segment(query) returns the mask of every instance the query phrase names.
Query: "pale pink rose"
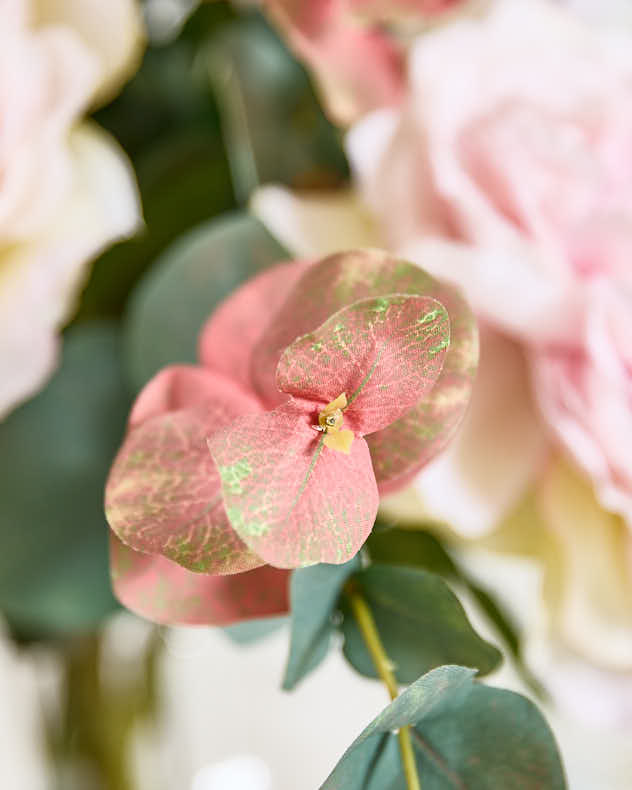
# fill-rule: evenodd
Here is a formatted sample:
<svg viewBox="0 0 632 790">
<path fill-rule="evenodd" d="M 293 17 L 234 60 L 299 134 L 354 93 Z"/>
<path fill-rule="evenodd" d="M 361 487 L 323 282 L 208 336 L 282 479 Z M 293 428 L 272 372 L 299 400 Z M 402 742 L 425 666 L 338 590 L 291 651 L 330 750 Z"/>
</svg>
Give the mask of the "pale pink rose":
<svg viewBox="0 0 632 790">
<path fill-rule="evenodd" d="M 487 16 L 479 20 L 462 20 L 420 38 L 413 48 L 410 64 L 410 94 L 401 109 L 381 110 L 358 124 L 349 135 L 349 152 L 363 195 L 380 219 L 391 246 L 427 267 L 428 238 L 447 240 L 443 255 L 431 257 L 438 267 L 433 273 L 453 280 L 465 289 L 471 303 L 491 325 L 524 343 L 533 361 L 538 399 L 556 435 L 595 480 L 604 505 L 632 518 L 631 372 L 632 334 L 621 330 L 632 308 L 632 32 L 586 25 L 578 16 L 540 0 L 497 2 Z M 618 299 L 610 301 L 607 327 L 597 293 L 605 282 Z"/>
<path fill-rule="evenodd" d="M 348 123 L 369 111 L 379 107 L 397 104 L 404 96 L 406 36 L 397 27 L 404 25 L 406 31 L 424 26 L 431 20 L 465 3 L 460 0 L 344 0 L 264 0 L 264 4 L 287 38 L 294 51 L 314 72 L 325 98 L 325 102 L 332 116 L 341 123 Z"/>
<path fill-rule="evenodd" d="M 0 231 L 0 416 L 39 387 L 55 365 L 59 329 L 69 317 L 78 291 L 86 276 L 86 264 L 113 241 L 130 235 L 138 226 L 140 215 L 133 175 L 121 152 L 107 135 L 92 124 L 79 124 L 82 115 L 96 99 L 108 94 L 137 61 L 141 43 L 139 12 L 134 0 L 119 0 L 106 4 L 85 0 L 0 0 Z"/>
<path fill-rule="evenodd" d="M 594 285 L 590 295 L 591 306 L 584 316 L 584 325 L 576 348 L 551 346 L 535 352 L 532 361 L 536 394 L 544 415 L 580 464 L 592 477 L 601 501 L 606 508 L 622 514 L 632 525 L 632 298 L 606 281 Z"/>
</svg>

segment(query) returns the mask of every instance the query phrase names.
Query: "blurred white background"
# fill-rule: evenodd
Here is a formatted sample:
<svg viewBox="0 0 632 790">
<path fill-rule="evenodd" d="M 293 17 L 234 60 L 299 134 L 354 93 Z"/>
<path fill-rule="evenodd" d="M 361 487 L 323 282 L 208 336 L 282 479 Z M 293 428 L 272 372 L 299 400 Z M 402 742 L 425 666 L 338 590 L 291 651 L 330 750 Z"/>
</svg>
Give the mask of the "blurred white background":
<svg viewBox="0 0 632 790">
<path fill-rule="evenodd" d="M 162 711 L 158 732 L 139 729 L 133 740 L 131 760 L 139 790 L 317 790 L 347 746 L 387 701 L 381 684 L 359 677 L 347 666 L 338 651 L 332 650 L 328 659 L 291 694 L 279 690 L 287 649 L 287 633 L 284 628 L 253 645 L 238 645 L 220 631 L 204 629 L 164 629 L 165 648 L 159 677 Z M 41 701 L 54 699 L 58 673 L 54 661 L 44 654 L 17 655 L 14 648 L 4 639 L 0 647 L 0 787 L 9 790 L 52 790 L 54 785 L 45 763 L 40 717 Z M 632 786 L 632 751 L 627 737 L 551 718 L 566 762 L 571 790 L 629 790 Z M 108 653 L 116 654 L 118 668 L 127 661 L 133 670 L 134 658 L 149 632 L 148 625 L 123 613 L 110 621 L 103 671 L 107 673 Z M 499 685 L 516 685 L 506 669 L 493 680 Z"/>
</svg>

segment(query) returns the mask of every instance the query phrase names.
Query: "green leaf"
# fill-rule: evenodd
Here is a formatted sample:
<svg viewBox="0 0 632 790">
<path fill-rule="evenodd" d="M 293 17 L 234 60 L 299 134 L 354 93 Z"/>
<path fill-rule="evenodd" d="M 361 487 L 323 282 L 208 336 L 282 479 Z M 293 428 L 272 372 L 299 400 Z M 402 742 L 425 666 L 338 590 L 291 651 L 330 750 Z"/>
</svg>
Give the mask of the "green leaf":
<svg viewBox="0 0 632 790">
<path fill-rule="evenodd" d="M 379 520 L 367 543 L 367 547 L 372 560 L 379 563 L 422 568 L 450 579 L 455 579 L 459 577 L 459 572 L 454 562 L 435 535 L 427 531 L 419 529 L 383 528 Z"/>
<path fill-rule="evenodd" d="M 393 733 L 404 725 L 411 725 L 411 737 L 421 784 L 424 790 L 564 790 L 566 783 L 559 753 L 550 729 L 537 708 L 526 698 L 509 691 L 488 687 L 473 681 L 473 670 L 457 666 L 442 666 L 418 679 L 379 715 L 360 735 L 349 748 L 320 790 L 405 790 L 406 785 L 397 756 L 397 739 Z"/>
<path fill-rule="evenodd" d="M 265 618 L 238 623 L 223 628 L 225 634 L 235 643 L 241 645 L 248 645 L 259 641 L 280 630 L 289 621 L 285 615 L 281 617 L 275 617 Z"/>
<path fill-rule="evenodd" d="M 219 107 L 236 192 L 239 199 L 245 201 L 258 184 L 275 181 L 302 187 L 335 186 L 348 176 L 348 168 L 336 131 L 323 114 L 304 69 L 290 54 L 275 33 L 260 16 L 254 14 L 225 27 L 211 39 L 205 52 L 201 53 L 198 63 L 208 76 Z"/>
<path fill-rule="evenodd" d="M 129 374 L 136 389 L 140 389 L 152 375 L 167 364 L 195 362 L 197 358 L 197 341 L 200 330 L 214 308 L 240 284 L 271 264 L 287 258 L 287 254 L 256 219 L 239 213 L 223 216 L 202 225 L 178 240 L 159 260 L 133 293 L 126 320 L 126 355 Z"/>
<path fill-rule="evenodd" d="M 66 333 L 61 366 L 41 393 L 11 414 L 0 426 L 0 579 L 0 608 L 22 634 L 53 635 L 93 626 L 117 606 L 109 588 L 108 529 L 103 512 L 103 492 L 108 469 L 123 433 L 130 400 L 122 370 L 120 335 L 115 324 L 85 324 Z"/>
<path fill-rule="evenodd" d="M 283 683 L 283 689 L 291 690 L 324 659 L 328 651 L 331 636 L 334 630 L 333 614 L 336 609 L 343 586 L 347 580 L 361 566 L 358 556 L 343 565 L 319 564 L 306 568 L 295 570 L 292 575 L 290 590 L 291 612 L 291 632 L 290 651 Z"/>
<path fill-rule="evenodd" d="M 479 637 L 471 626 L 461 605 L 446 583 L 437 575 L 415 568 L 374 564 L 354 577 L 372 613 L 387 654 L 394 664 L 394 671 L 399 683 L 411 682 L 421 674 L 442 664 L 459 663 L 478 668 L 482 675 L 491 671 L 501 662 L 501 654 L 496 648 Z M 349 607 L 345 605 L 342 629 L 345 637 L 344 654 L 357 671 L 369 677 L 378 677 L 356 621 Z"/>
<path fill-rule="evenodd" d="M 546 697 L 546 693 L 539 681 L 533 675 L 525 664 L 522 654 L 522 648 L 517 629 L 512 620 L 511 616 L 497 600 L 486 590 L 475 582 L 450 556 L 437 537 L 430 532 L 418 529 L 383 528 L 378 521 L 377 527 L 369 538 L 367 545 L 372 560 L 379 563 L 417 567 L 434 572 L 448 580 L 461 584 L 468 590 L 482 613 L 494 627 L 508 652 L 512 657 L 521 676 L 527 685 L 541 698 Z"/>
</svg>

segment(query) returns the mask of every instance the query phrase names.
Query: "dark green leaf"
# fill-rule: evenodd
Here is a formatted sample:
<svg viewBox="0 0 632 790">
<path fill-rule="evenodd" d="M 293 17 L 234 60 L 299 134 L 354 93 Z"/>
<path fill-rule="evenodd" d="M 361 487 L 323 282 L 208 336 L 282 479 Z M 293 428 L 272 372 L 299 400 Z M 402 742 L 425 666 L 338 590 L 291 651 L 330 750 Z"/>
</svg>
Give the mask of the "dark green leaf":
<svg viewBox="0 0 632 790">
<path fill-rule="evenodd" d="M 448 580 L 462 585 L 468 590 L 480 609 L 496 630 L 509 654 L 513 657 L 517 668 L 526 684 L 541 698 L 547 696 L 542 686 L 525 665 L 517 629 L 510 615 L 490 593 L 471 579 L 469 575 L 455 563 L 436 536 L 429 532 L 421 529 L 379 528 L 379 522 L 378 527 L 371 535 L 367 545 L 371 557 L 375 562 L 418 567 L 437 573 Z"/>
<path fill-rule="evenodd" d="M 502 657 L 497 649 L 479 637 L 471 626 L 461 605 L 446 583 L 437 575 L 415 568 L 375 564 L 357 574 L 354 578 L 371 610 L 387 654 L 394 664 L 395 674 L 400 683 L 411 682 L 425 672 L 446 663 L 459 663 L 478 668 L 482 675 L 496 668 Z M 357 671 L 370 677 L 378 677 L 356 621 L 348 607 L 344 608 L 345 617 L 342 628 L 345 637 L 344 654 Z"/>
<path fill-rule="evenodd" d="M 290 54 L 270 27 L 256 14 L 224 28 L 210 41 L 206 50 L 200 55 L 199 66 L 204 68 L 215 94 L 220 111 L 236 192 L 240 200 L 245 201 L 256 186 L 264 182 L 278 181 L 295 186 L 334 186 L 348 175 L 347 166 L 337 134 L 322 112 L 305 71 Z"/>
<path fill-rule="evenodd" d="M 21 633 L 49 635 L 93 626 L 116 606 L 110 590 L 108 566 L 108 530 L 102 504 L 106 475 L 122 435 L 130 402 L 122 370 L 119 330 L 111 324 L 87 324 L 66 333 L 61 366 L 43 392 L 11 414 L 0 426 L 0 607 Z"/>
<path fill-rule="evenodd" d="M 428 531 L 396 528 L 381 528 L 373 531 L 369 538 L 367 545 L 372 560 L 376 562 L 393 565 L 403 565 L 422 568 L 436 573 L 446 578 L 457 579 L 459 572 L 452 559 L 435 536 Z"/>
<path fill-rule="evenodd" d="M 361 566 L 357 557 L 342 565 L 320 564 L 306 568 L 295 570 L 292 575 L 290 591 L 291 609 L 291 635 L 290 652 L 283 682 L 283 689 L 290 690 L 322 661 L 328 652 L 331 635 L 334 629 L 332 618 L 345 582 Z"/>
<path fill-rule="evenodd" d="M 414 725 L 411 734 L 422 790 L 563 790 L 566 786 L 563 769 L 553 735 L 538 709 L 526 698 L 509 691 L 488 687 L 473 681 L 473 670 L 457 666 L 442 666 L 418 679 L 379 715 L 361 734 L 343 756 L 320 790 L 406 790 L 406 785 L 397 756 L 397 739 L 392 733 L 405 725 Z"/>
<path fill-rule="evenodd" d="M 269 265 L 287 258 L 287 254 L 256 219 L 244 214 L 231 214 L 205 223 L 178 240 L 159 260 L 133 293 L 126 320 L 126 352 L 128 368 L 134 386 L 138 389 L 153 375 L 166 364 L 195 362 L 197 357 L 197 340 L 200 329 L 216 306 L 240 284 Z"/>
</svg>

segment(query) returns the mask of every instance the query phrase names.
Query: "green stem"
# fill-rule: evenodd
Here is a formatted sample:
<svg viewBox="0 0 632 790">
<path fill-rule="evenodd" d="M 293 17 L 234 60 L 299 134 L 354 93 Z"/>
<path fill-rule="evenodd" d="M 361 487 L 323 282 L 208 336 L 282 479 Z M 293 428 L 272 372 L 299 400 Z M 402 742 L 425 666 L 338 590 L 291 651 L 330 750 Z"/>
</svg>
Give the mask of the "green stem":
<svg viewBox="0 0 632 790">
<path fill-rule="evenodd" d="M 352 610 L 356 619 L 365 643 L 373 661 L 376 671 L 388 690 L 391 700 L 395 700 L 399 693 L 398 685 L 392 669 L 392 663 L 388 657 L 383 646 L 371 611 L 365 600 L 353 583 L 349 583 L 345 588 Z M 400 728 L 398 734 L 399 744 L 403 768 L 408 790 L 421 790 L 421 784 L 419 778 L 408 725 Z"/>
</svg>

